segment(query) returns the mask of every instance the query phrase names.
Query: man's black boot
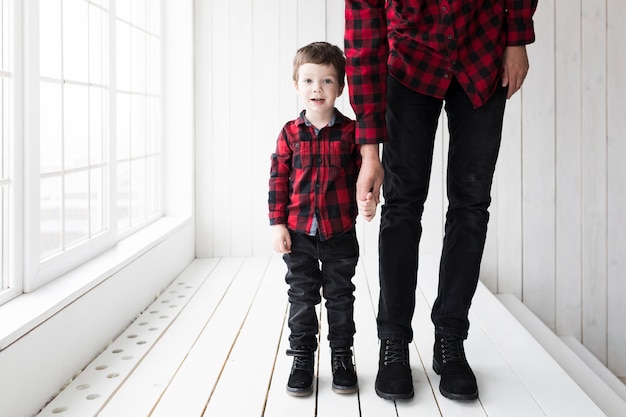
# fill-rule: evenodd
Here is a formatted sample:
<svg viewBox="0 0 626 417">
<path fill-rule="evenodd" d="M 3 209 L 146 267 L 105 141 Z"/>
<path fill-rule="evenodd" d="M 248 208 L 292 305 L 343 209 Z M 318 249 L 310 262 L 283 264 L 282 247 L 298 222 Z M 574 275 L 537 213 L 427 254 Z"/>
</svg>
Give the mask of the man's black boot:
<svg viewBox="0 0 626 417">
<path fill-rule="evenodd" d="M 341 394 L 350 394 L 356 392 L 358 389 L 357 377 L 352 358 L 352 351 L 350 347 L 346 347 L 342 348 L 331 348 L 331 352 L 332 374 L 333 378 L 332 383 L 332 388 L 334 392 Z"/>
<path fill-rule="evenodd" d="M 379 368 L 375 383 L 375 389 L 378 396 L 382 398 L 395 400 L 412 398 L 414 394 L 413 382 L 409 360 L 408 343 L 402 340 L 385 339 L 381 340 L 379 360 Z"/>
<path fill-rule="evenodd" d="M 478 398 L 478 389 L 475 376 L 467 361 L 464 350 L 463 343 L 463 339 L 457 336 L 436 334 L 435 338 L 433 362 L 433 370 L 441 376 L 440 385 L 439 387 L 441 394 L 447 398 L 455 400 L 472 400 Z"/>
<path fill-rule="evenodd" d="M 299 347 L 295 349 L 287 349 L 286 355 L 294 357 L 290 374 L 287 385 L 287 393 L 294 396 L 307 396 L 313 393 L 314 362 L 314 352 L 312 349 L 304 347 Z"/>
</svg>

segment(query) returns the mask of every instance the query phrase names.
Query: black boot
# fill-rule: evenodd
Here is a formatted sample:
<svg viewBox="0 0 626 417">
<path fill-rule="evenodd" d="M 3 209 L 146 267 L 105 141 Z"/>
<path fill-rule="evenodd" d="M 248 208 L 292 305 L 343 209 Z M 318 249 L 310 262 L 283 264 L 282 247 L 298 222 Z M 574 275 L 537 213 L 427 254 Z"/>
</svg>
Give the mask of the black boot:
<svg viewBox="0 0 626 417">
<path fill-rule="evenodd" d="M 312 349 L 304 347 L 299 347 L 294 349 L 287 349 L 286 354 L 294 357 L 290 374 L 287 385 L 287 393 L 294 396 L 309 396 L 313 391 L 314 363 L 314 352 Z"/>
<path fill-rule="evenodd" d="M 434 371 L 441 376 L 440 384 L 439 388 L 442 395 L 450 399 L 457 400 L 472 400 L 478 398 L 478 389 L 475 376 L 467 361 L 464 350 L 463 343 L 463 339 L 457 336 L 445 335 L 436 335 L 434 347 L 433 366 Z"/>
<path fill-rule="evenodd" d="M 375 384 L 375 389 L 378 396 L 382 398 L 395 400 L 400 399 L 407 399 L 413 397 L 414 393 L 412 377 L 409 360 L 408 343 L 401 340 L 383 339 L 381 341 L 379 361 L 379 368 Z"/>
<path fill-rule="evenodd" d="M 333 391 L 340 394 L 350 394 L 356 392 L 358 389 L 358 384 L 355 369 L 352 358 L 352 351 L 350 347 L 345 347 L 341 348 L 331 348 L 331 353 L 332 373 L 333 377 L 332 386 Z"/>
</svg>

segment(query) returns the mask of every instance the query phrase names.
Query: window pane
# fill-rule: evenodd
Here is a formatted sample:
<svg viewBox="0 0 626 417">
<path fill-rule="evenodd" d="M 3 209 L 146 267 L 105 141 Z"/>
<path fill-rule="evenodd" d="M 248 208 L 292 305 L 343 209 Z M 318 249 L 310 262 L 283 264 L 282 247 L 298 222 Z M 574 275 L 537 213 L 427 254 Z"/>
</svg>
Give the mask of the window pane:
<svg viewBox="0 0 626 417">
<path fill-rule="evenodd" d="M 124 166 L 127 171 L 128 178 L 121 173 L 118 177 L 118 197 L 119 231 L 123 232 L 128 229 L 140 226 L 159 214 L 161 209 L 160 198 L 161 177 L 160 173 L 161 127 L 160 109 L 162 104 L 160 73 L 161 60 L 160 21 L 159 2 L 154 0 L 135 0 L 128 2 L 118 0 L 117 41 L 117 117 L 117 147 L 118 167 Z"/>
<path fill-rule="evenodd" d="M 60 84 L 56 84 L 45 82 L 40 83 L 40 165 L 42 173 L 60 171 L 62 168 L 62 107 L 62 88 Z"/>
<path fill-rule="evenodd" d="M 85 167 L 88 163 L 89 159 L 89 107 L 88 88 L 83 86 L 78 86 L 66 84 L 64 90 L 64 106 L 63 110 L 64 130 L 64 169 L 69 169 Z"/>
<path fill-rule="evenodd" d="M 90 171 L 89 185 L 90 201 L 90 236 L 95 236 L 101 233 L 107 229 L 105 221 L 106 217 L 106 194 L 107 186 L 106 177 L 102 168 L 96 168 Z"/>
<path fill-rule="evenodd" d="M 105 83 L 106 74 L 107 74 L 105 63 L 107 60 L 105 55 L 107 51 L 105 34 L 108 33 L 105 29 L 107 24 L 107 13 L 101 9 L 91 5 L 89 8 L 89 79 L 91 83 L 101 84 Z"/>
<path fill-rule="evenodd" d="M 82 0 L 63 0 L 63 77 L 68 80 L 88 82 L 88 72 L 89 56 L 88 52 L 89 28 L 89 18 L 87 10 L 87 3 Z"/>
<path fill-rule="evenodd" d="M 56 177 L 45 178 L 41 180 L 40 189 L 40 249 L 41 257 L 44 258 L 62 250 L 62 222 L 61 218 L 62 214 L 62 177 L 54 176 Z"/>
<path fill-rule="evenodd" d="M 61 45 L 62 34 L 61 25 L 61 0 L 40 0 L 39 4 L 40 22 L 39 26 L 40 32 L 40 76 L 53 78 L 57 79 L 61 78 L 61 58 L 62 60 Z"/>
<path fill-rule="evenodd" d="M 43 32 L 53 40 L 45 40 L 40 51 L 43 78 L 40 84 L 40 128 L 41 202 L 40 213 L 41 229 L 40 256 L 44 258 L 62 253 L 74 246 L 108 230 L 110 197 L 108 190 L 109 132 L 109 102 L 108 77 L 109 53 L 108 42 L 109 36 L 108 1 L 62 0 L 40 0 L 40 24 Z M 49 56 L 46 48 L 49 43 L 54 55 Z"/>
<path fill-rule="evenodd" d="M 100 164 L 105 162 L 106 142 L 106 131 L 108 131 L 105 127 L 107 106 L 105 105 L 108 101 L 106 99 L 107 92 L 100 88 L 90 88 L 89 93 L 89 138 L 90 142 L 89 147 L 90 164 Z"/>
<path fill-rule="evenodd" d="M 118 162 L 116 167 L 117 173 L 117 210 L 118 230 L 125 230 L 129 228 L 131 224 L 130 219 L 130 183 L 131 179 L 130 174 L 130 164 L 129 160 L 124 162 Z"/>
<path fill-rule="evenodd" d="M 90 224 L 89 217 L 89 177 L 87 171 L 66 174 L 65 179 L 64 208 L 65 213 L 64 224 L 65 234 L 64 238 L 66 246 L 71 246 L 85 240 L 89 237 L 89 228 Z"/>
</svg>

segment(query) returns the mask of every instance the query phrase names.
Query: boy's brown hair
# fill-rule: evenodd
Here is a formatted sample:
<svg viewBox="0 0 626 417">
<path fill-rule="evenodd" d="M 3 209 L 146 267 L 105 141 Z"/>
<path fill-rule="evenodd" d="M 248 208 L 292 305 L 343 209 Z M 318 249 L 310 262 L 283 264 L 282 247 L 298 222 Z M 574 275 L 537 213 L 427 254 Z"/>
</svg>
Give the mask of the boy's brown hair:
<svg viewBox="0 0 626 417">
<path fill-rule="evenodd" d="M 338 47 L 326 42 L 313 42 L 299 49 L 296 54 L 293 61 L 293 80 L 298 82 L 298 71 L 300 66 L 307 63 L 322 65 L 332 65 L 337 72 L 338 80 L 341 87 L 345 85 L 345 57 L 343 51 Z"/>
</svg>

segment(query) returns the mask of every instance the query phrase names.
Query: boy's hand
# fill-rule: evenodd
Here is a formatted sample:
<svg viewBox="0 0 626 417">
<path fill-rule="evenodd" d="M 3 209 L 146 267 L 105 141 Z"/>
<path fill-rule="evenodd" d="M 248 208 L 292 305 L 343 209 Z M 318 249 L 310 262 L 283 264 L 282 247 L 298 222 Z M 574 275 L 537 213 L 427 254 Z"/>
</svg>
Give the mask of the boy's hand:
<svg viewBox="0 0 626 417">
<path fill-rule="evenodd" d="M 272 225 L 272 245 L 274 250 L 279 253 L 291 253 L 291 240 L 289 232 L 286 225 L 282 224 Z"/>
<path fill-rule="evenodd" d="M 371 221 L 374 217 L 376 213 L 377 202 L 374 197 L 373 191 L 369 191 L 366 195 L 364 200 L 357 200 L 358 207 L 359 213 L 367 222 Z"/>
</svg>

